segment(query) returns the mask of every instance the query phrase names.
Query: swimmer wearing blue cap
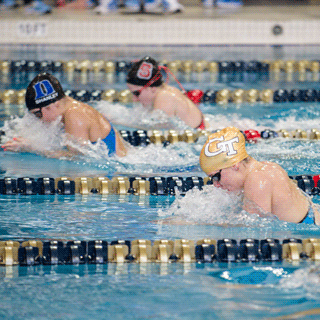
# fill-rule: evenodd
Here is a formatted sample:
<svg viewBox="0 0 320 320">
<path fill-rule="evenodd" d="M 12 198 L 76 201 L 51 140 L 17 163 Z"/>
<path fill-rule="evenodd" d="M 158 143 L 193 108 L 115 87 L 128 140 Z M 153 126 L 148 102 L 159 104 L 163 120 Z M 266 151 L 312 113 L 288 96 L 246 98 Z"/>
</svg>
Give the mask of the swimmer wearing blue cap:
<svg viewBox="0 0 320 320">
<path fill-rule="evenodd" d="M 214 186 L 233 192 L 243 192 L 243 207 L 247 212 L 262 215 L 265 213 L 271 213 L 278 217 L 280 220 L 297 223 L 320 224 L 320 215 L 316 205 L 311 200 L 307 195 L 302 192 L 288 175 L 285 170 L 275 163 L 258 161 L 247 154 L 245 146 L 245 139 L 242 133 L 236 127 L 227 127 L 222 130 L 212 134 L 208 138 L 200 153 L 200 166 L 205 173 L 212 178 Z"/>
<path fill-rule="evenodd" d="M 133 101 L 141 103 L 146 109 L 151 110 L 157 109 L 161 110 L 171 117 L 178 117 L 188 125 L 193 128 L 205 129 L 207 126 L 202 113 L 195 103 L 189 99 L 185 92 L 181 91 L 177 88 L 171 86 L 164 82 L 162 77 L 161 68 L 153 58 L 147 56 L 133 64 L 127 75 L 127 79 L 126 80 L 128 89 L 130 90 L 133 96 Z"/>
<path fill-rule="evenodd" d="M 84 142 L 89 141 L 95 144 L 99 139 L 105 143 L 109 150 L 109 155 L 115 154 L 119 156 L 126 156 L 126 150 L 124 142 L 112 125 L 102 114 L 87 104 L 76 100 L 68 96 L 66 96 L 59 82 L 55 77 L 48 73 L 41 73 L 33 79 L 27 88 L 25 97 L 28 110 L 37 117 L 46 122 L 53 122 L 60 116 L 66 133 Z M 41 153 L 36 146 L 30 144 L 29 140 L 22 138 L 16 138 L 13 140 L 9 141 L 2 146 L 3 150 L 18 152 L 30 152 Z M 56 151 L 52 152 L 49 151 L 41 152 L 50 157 L 74 156 L 77 152 L 69 147 L 68 150 Z"/>
</svg>

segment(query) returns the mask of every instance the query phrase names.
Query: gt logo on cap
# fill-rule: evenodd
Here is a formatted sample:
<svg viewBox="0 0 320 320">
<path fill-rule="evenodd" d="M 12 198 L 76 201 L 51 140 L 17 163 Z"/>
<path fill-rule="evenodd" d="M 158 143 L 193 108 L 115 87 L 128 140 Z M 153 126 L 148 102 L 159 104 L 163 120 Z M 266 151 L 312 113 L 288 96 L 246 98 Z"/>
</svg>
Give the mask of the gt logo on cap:
<svg viewBox="0 0 320 320">
<path fill-rule="evenodd" d="M 237 154 L 237 152 L 234 148 L 234 145 L 232 144 L 239 142 L 239 137 L 236 137 L 232 139 L 224 141 L 224 136 L 219 137 L 221 138 L 216 138 L 209 140 L 209 141 L 205 147 L 205 148 L 204 152 L 206 156 L 211 157 L 215 156 L 221 153 L 227 153 L 228 156 Z M 216 144 L 216 146 L 218 150 L 214 152 L 210 152 L 209 149 L 210 144 L 216 141 L 221 141 Z"/>
<path fill-rule="evenodd" d="M 141 79 L 148 80 L 151 78 L 152 74 L 153 66 L 152 64 L 147 62 L 143 62 L 140 66 L 137 73 L 137 77 Z"/>
</svg>

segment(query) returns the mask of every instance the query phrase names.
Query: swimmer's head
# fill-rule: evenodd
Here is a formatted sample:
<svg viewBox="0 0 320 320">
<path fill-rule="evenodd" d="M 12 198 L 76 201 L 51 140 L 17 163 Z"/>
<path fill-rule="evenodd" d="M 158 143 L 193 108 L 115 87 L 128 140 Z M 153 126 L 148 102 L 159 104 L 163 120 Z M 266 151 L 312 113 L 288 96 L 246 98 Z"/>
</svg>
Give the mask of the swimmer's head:
<svg viewBox="0 0 320 320">
<path fill-rule="evenodd" d="M 26 105 L 29 110 L 40 108 L 40 109 L 49 105 L 65 97 L 65 94 L 59 82 L 55 77 L 48 73 L 41 73 L 36 76 L 31 82 L 27 88 L 25 97 Z"/>
<path fill-rule="evenodd" d="M 244 159 L 248 157 L 245 147 L 245 139 L 244 135 L 240 131 L 240 130 L 234 127 L 227 127 L 220 131 L 215 133 L 211 134 L 208 138 L 200 153 L 200 165 L 203 171 L 208 175 L 215 171 L 231 167 Z"/>
<path fill-rule="evenodd" d="M 163 83 L 162 76 L 158 63 L 152 58 L 147 56 L 137 62 L 134 62 L 132 66 L 127 75 L 126 81 L 127 83 L 139 86 L 145 86 L 147 85 L 151 87 L 155 87 L 159 86 Z"/>
</svg>

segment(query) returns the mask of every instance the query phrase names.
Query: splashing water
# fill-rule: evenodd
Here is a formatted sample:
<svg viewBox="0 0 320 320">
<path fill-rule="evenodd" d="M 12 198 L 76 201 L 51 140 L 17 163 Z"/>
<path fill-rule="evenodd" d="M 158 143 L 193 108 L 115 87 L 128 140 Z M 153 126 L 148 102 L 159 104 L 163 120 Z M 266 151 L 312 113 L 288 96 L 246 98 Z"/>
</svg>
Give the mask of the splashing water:
<svg viewBox="0 0 320 320">
<path fill-rule="evenodd" d="M 78 151 L 83 155 L 92 159 L 105 159 L 108 154 L 108 149 L 106 145 L 99 140 L 96 144 L 81 141 L 65 133 L 63 129 L 63 125 L 61 122 L 61 117 L 57 118 L 55 121 L 48 123 L 39 120 L 29 113 L 27 113 L 21 118 L 16 117 L 9 120 L 5 120 L 3 128 L 5 135 L 4 140 L 7 141 L 12 139 L 15 137 L 22 137 L 27 139 L 39 149 L 44 151 L 47 150 L 53 151 L 59 149 L 69 146 Z M 83 156 L 79 156 L 80 159 Z"/>
<path fill-rule="evenodd" d="M 161 110 L 148 110 L 141 105 L 136 103 L 133 107 L 128 107 L 121 104 L 116 102 L 116 104 L 104 101 L 99 101 L 95 106 L 95 108 L 109 119 L 113 123 L 122 125 L 128 127 L 139 129 L 139 128 L 147 130 L 150 129 L 179 129 L 181 130 L 189 128 L 183 121 L 176 117 L 169 117 L 166 113 Z"/>
<path fill-rule="evenodd" d="M 313 128 L 319 128 L 319 120 L 317 119 L 297 119 L 293 116 L 289 116 L 284 119 L 280 119 L 276 122 L 274 124 L 274 130 L 278 130 L 283 129 L 295 131 L 296 129 L 309 130 Z"/>
<path fill-rule="evenodd" d="M 306 130 L 319 127 L 319 118 L 320 114 L 318 104 L 312 104 L 304 105 L 302 106 L 298 104 L 293 104 L 287 109 L 282 111 L 269 118 L 274 122 L 272 123 L 274 130 L 286 129 L 289 130 L 296 130 L 297 128 L 301 129 Z"/>
<path fill-rule="evenodd" d="M 39 146 L 40 149 L 47 150 L 53 150 L 61 147 L 63 139 L 62 134 L 63 133 L 62 126 L 60 118 L 55 121 L 51 123 L 47 123 L 40 121 L 34 116 L 27 112 L 22 118 L 16 117 L 13 118 L 4 122 L 3 130 L 4 130 L 6 134 L 2 139 L 6 142 L 6 141 L 11 140 L 15 137 L 20 137 L 29 139 L 33 144 Z"/>
<path fill-rule="evenodd" d="M 292 291 L 292 290 L 301 288 L 306 291 L 309 297 L 313 299 L 320 299 L 320 265 L 316 265 L 310 267 L 302 268 L 295 271 L 289 276 L 281 279 L 280 283 L 280 287 L 287 290 Z"/>
<path fill-rule="evenodd" d="M 165 148 L 161 146 L 152 144 L 146 147 L 132 147 L 128 149 L 128 153 L 126 157 L 120 160 L 122 163 L 126 164 L 131 171 L 151 173 L 157 171 L 162 171 L 166 172 L 175 171 L 184 172 L 188 168 L 194 168 L 198 167 L 198 160 L 197 149 L 193 145 L 185 143 L 181 143 L 174 145 L 175 144 L 170 145 Z"/>
<path fill-rule="evenodd" d="M 198 162 L 198 157 L 203 144 L 205 143 L 206 137 L 202 137 L 194 144 L 181 143 L 169 145 L 165 148 L 152 144 L 146 147 L 128 147 L 128 155 L 122 159 L 116 156 L 109 157 L 107 146 L 99 140 L 96 144 L 86 143 L 80 143 L 65 134 L 59 119 L 51 124 L 40 121 L 27 112 L 23 118 L 18 117 L 5 121 L 3 129 L 6 133 L 3 140 L 19 136 L 30 139 L 32 143 L 44 150 L 54 150 L 70 145 L 82 154 L 76 157 L 71 161 L 79 161 L 85 165 L 93 166 L 111 173 L 115 172 L 141 174 L 145 173 L 178 172 L 188 172 L 193 171 L 201 173 Z M 308 173 L 312 167 L 312 173 L 317 174 L 320 169 L 317 161 L 318 157 L 318 141 L 305 141 L 301 142 L 297 139 L 289 139 L 279 138 L 260 141 L 254 145 L 247 144 L 248 153 L 258 160 L 266 160 L 273 161 L 284 167 L 290 174 Z M 131 118 L 138 122 L 142 120 L 139 110 L 146 112 L 142 107 L 130 108 L 105 102 L 101 102 L 99 106 L 104 109 L 113 111 L 119 119 L 122 114 L 125 120 Z M 218 114 L 216 115 L 208 115 L 208 119 L 213 123 L 219 123 L 219 128 L 228 125 L 236 125 L 242 129 L 255 126 L 255 122 L 246 118 L 241 119 L 238 115 L 234 115 L 230 118 L 224 115 Z M 150 127 L 160 119 L 156 117 L 149 123 Z M 292 122 L 296 118 L 286 117 Z M 282 123 L 278 127 L 286 125 Z M 166 121 L 169 119 L 165 114 Z"/>
<path fill-rule="evenodd" d="M 319 153 L 320 141 L 314 140 L 305 140 L 280 138 L 265 140 L 261 139 L 257 144 L 247 144 L 246 148 L 249 155 L 260 161 L 271 161 L 283 166 L 289 175 L 306 174 L 318 174 L 320 169 L 319 158 Z"/>
<path fill-rule="evenodd" d="M 217 106 L 207 105 L 203 105 L 202 108 L 213 130 L 214 129 L 221 128 L 232 125 L 237 127 L 242 130 L 250 129 L 263 130 L 269 128 L 277 131 L 281 129 L 292 130 L 298 129 L 309 130 L 313 128 L 318 128 L 319 124 L 318 120 L 320 114 L 318 105 L 314 103 L 301 106 L 301 105 L 293 103 L 284 103 L 280 104 L 257 104 L 253 105 L 243 104 L 239 105 L 229 104 L 225 106 L 215 105 Z"/>
<path fill-rule="evenodd" d="M 213 115 L 209 114 L 205 114 L 205 118 L 209 125 L 209 129 L 213 130 L 216 129 L 221 129 L 225 127 L 232 126 L 239 128 L 241 130 L 254 129 L 258 129 L 259 127 L 256 122 L 256 121 L 246 118 L 240 118 L 238 114 L 226 115 L 228 116 L 220 114 Z"/>
<path fill-rule="evenodd" d="M 283 138 L 278 138 L 276 139 L 265 140 L 261 139 L 258 143 L 253 145 L 248 144 L 246 147 L 247 149 L 253 157 L 260 155 L 267 158 L 271 155 L 278 155 L 279 158 L 287 158 L 296 159 L 309 158 L 318 159 L 319 155 L 318 151 L 320 143 L 316 140 L 306 140 L 302 143 L 297 138 L 296 140 Z"/>
<path fill-rule="evenodd" d="M 59 119 L 51 123 L 44 123 L 28 113 L 22 118 L 17 117 L 5 121 L 3 129 L 6 133 L 4 141 L 7 141 L 19 136 L 30 140 L 32 144 L 37 145 L 40 150 L 47 150 L 51 151 L 70 146 L 74 149 L 78 150 L 81 155 L 76 156 L 71 159 L 60 158 L 63 160 L 71 160 L 77 162 L 83 162 L 87 164 L 94 165 L 109 172 L 140 173 L 165 172 L 175 172 L 190 171 L 198 166 L 199 145 L 183 143 L 169 145 L 165 148 L 159 145 L 150 144 L 148 147 L 135 147 L 128 145 L 128 153 L 126 157 L 120 158 L 115 155 L 111 157 L 108 154 L 108 149 L 106 144 L 99 140 L 94 144 L 87 142 L 80 141 L 71 137 L 64 132 L 63 127 Z"/>
<path fill-rule="evenodd" d="M 304 119 L 297 115 L 292 115 L 292 114 L 281 117 L 278 116 L 276 119 L 271 119 L 255 120 L 244 117 L 236 113 L 231 113 L 226 115 L 222 114 L 205 114 L 205 118 L 209 124 L 209 129 L 220 129 L 229 126 L 235 126 L 241 130 L 254 129 L 260 131 L 267 129 L 265 128 L 271 129 L 277 131 L 283 129 L 291 131 L 298 129 L 306 130 L 310 130 L 313 128 L 319 128 L 319 119 Z M 291 111 L 294 113 L 294 110 Z"/>
<path fill-rule="evenodd" d="M 157 214 L 161 217 L 169 217 L 166 221 L 173 223 L 189 223 L 191 222 L 201 224 L 235 225 L 256 226 L 264 224 L 270 224 L 273 220 L 278 222 L 280 221 L 270 214 L 262 213 L 263 217 L 254 214 L 250 214 L 244 211 L 241 206 L 242 200 L 242 196 L 231 193 L 225 190 L 208 185 L 201 190 L 195 188 L 187 192 L 184 197 L 178 196 L 169 209 L 164 211 L 160 209 Z"/>
</svg>

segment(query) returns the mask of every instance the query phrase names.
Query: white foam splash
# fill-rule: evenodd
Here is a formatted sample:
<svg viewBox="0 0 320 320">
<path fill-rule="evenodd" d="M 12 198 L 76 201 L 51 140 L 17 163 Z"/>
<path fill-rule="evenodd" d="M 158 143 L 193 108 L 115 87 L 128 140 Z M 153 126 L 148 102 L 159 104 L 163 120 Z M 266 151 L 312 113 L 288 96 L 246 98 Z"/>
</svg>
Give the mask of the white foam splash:
<svg viewBox="0 0 320 320">
<path fill-rule="evenodd" d="M 217 129 L 221 129 L 225 127 L 232 126 L 239 128 L 241 130 L 254 129 L 258 129 L 259 127 L 256 121 L 246 118 L 240 118 L 238 114 L 234 114 L 226 116 L 227 115 L 219 114 L 214 114 L 216 115 L 209 114 L 205 114 L 205 118 L 208 123 L 209 123 L 209 128 L 207 128 L 212 130 Z"/>
<path fill-rule="evenodd" d="M 169 145 L 165 148 L 160 145 L 151 144 L 146 147 L 132 147 L 128 148 L 128 152 L 126 157 L 119 159 L 122 164 L 126 165 L 126 169 L 122 170 L 125 174 L 127 172 L 131 173 L 136 172 L 151 173 L 156 172 L 185 171 L 185 167 L 196 166 L 198 163 L 198 156 L 192 145 L 185 143 L 181 143 L 174 145 Z"/>
<path fill-rule="evenodd" d="M 319 119 L 298 119 L 294 116 L 287 116 L 289 117 L 279 118 L 276 122 L 275 120 L 273 129 L 276 130 L 284 129 L 289 130 L 297 130 L 295 129 L 309 130 L 313 128 L 319 128 Z"/>
<path fill-rule="evenodd" d="M 182 121 L 176 117 L 169 117 L 167 114 L 160 110 L 153 110 L 149 111 L 140 104 L 136 104 L 132 107 L 128 107 L 123 105 L 119 103 L 112 103 L 105 101 L 99 101 L 95 106 L 95 108 L 109 119 L 113 123 L 135 128 L 152 129 L 183 129 L 190 128 Z"/>
<path fill-rule="evenodd" d="M 295 271 L 290 275 L 286 277 L 281 279 L 279 284 L 281 288 L 290 290 L 295 289 L 304 289 L 308 294 L 310 296 L 314 299 L 320 299 L 320 265 L 310 266 L 312 267 L 301 268 Z"/>
<path fill-rule="evenodd" d="M 251 105 L 242 104 L 240 107 L 233 104 L 229 104 L 228 106 L 211 106 L 203 105 L 203 111 L 205 109 L 206 117 L 209 121 L 211 127 L 214 129 L 220 128 L 232 125 L 237 127 L 242 130 L 250 129 L 263 130 L 267 128 L 275 130 L 285 129 L 290 130 L 295 130 L 299 128 L 304 130 L 308 130 L 319 127 L 319 123 L 318 121 L 320 113 L 317 104 L 304 104 L 302 107 L 301 104 L 279 104 L 265 105 L 261 104 Z"/>
<path fill-rule="evenodd" d="M 236 112 L 225 114 L 226 110 L 220 110 L 214 107 L 214 111 L 204 106 L 205 114 L 205 118 L 209 125 L 209 130 L 220 129 L 229 126 L 234 126 L 242 130 L 253 129 L 262 131 L 266 128 L 276 130 L 285 129 L 290 130 L 294 130 L 298 128 L 305 130 L 313 128 L 318 128 L 319 124 L 315 112 L 311 106 L 311 111 L 313 119 L 309 117 L 305 118 L 301 117 L 300 110 L 296 110 L 292 109 L 282 112 L 281 116 L 273 120 L 264 109 L 264 115 L 262 119 L 254 119 L 246 117 Z M 96 102 L 95 108 L 103 114 L 112 122 L 135 128 L 156 129 L 187 129 L 188 127 L 178 118 L 174 117 L 170 117 L 160 110 L 154 110 L 150 111 L 141 106 L 141 104 L 135 104 L 132 108 L 119 103 L 112 103 L 105 101 Z M 242 109 L 247 107 L 242 105 Z"/>
<path fill-rule="evenodd" d="M 11 140 L 15 137 L 20 137 L 29 139 L 33 144 L 44 150 L 56 149 L 60 147 L 62 143 L 62 132 L 63 134 L 62 125 L 60 119 L 50 123 L 46 123 L 38 119 L 34 116 L 27 112 L 22 118 L 17 117 L 13 117 L 13 118 L 4 122 L 3 130 L 5 131 L 5 136 L 2 138 L 5 142 Z"/>
<path fill-rule="evenodd" d="M 236 225 L 244 225 L 248 226 L 259 225 L 264 221 L 275 219 L 275 217 L 267 214 L 262 218 L 255 214 L 250 214 L 241 209 L 242 198 L 241 196 L 213 186 L 208 185 L 203 187 L 203 191 L 195 188 L 187 192 L 183 198 L 178 196 L 169 209 L 164 211 L 160 209 L 157 214 L 161 217 L 168 217 L 165 222 L 172 223 L 189 223 L 191 222 L 201 224 Z"/>
<path fill-rule="evenodd" d="M 62 148 L 68 145 L 74 149 L 79 151 L 81 155 L 73 158 L 72 160 L 79 160 L 96 165 L 102 168 L 106 166 L 116 171 L 126 172 L 151 173 L 157 171 L 183 170 L 187 166 L 195 166 L 198 162 L 198 146 L 181 142 L 182 143 L 169 145 L 165 148 L 161 145 L 157 145 L 151 144 L 146 147 L 135 147 L 128 145 L 128 153 L 126 157 L 120 158 L 115 155 L 111 157 L 108 154 L 108 149 L 106 145 L 99 140 L 95 145 L 89 142 L 80 141 L 71 137 L 64 132 L 60 119 L 52 123 L 44 123 L 28 113 L 22 118 L 18 117 L 5 121 L 3 129 L 6 133 L 4 142 L 16 137 L 20 136 L 28 139 L 41 150 L 54 150 Z"/>
<path fill-rule="evenodd" d="M 278 155 L 279 158 L 291 159 L 312 158 L 318 158 L 319 156 L 318 150 L 320 145 L 319 141 L 315 140 L 305 140 L 302 142 L 297 139 L 278 138 L 276 139 L 270 139 L 266 140 L 262 139 L 257 143 L 252 145 L 247 145 L 248 153 L 254 157 L 257 155 L 263 156 L 267 158 L 271 155 Z"/>
<path fill-rule="evenodd" d="M 40 150 L 56 150 L 67 146 L 67 145 L 78 151 L 84 155 L 94 159 L 105 159 L 108 154 L 108 149 L 106 145 L 99 140 L 95 145 L 88 142 L 80 141 L 65 133 L 63 129 L 63 125 L 60 117 L 51 123 L 47 123 L 39 120 L 29 113 L 26 113 L 22 118 L 16 117 L 13 118 L 4 122 L 3 130 L 5 131 L 4 142 L 11 140 L 15 137 L 22 137 L 27 139 Z"/>
<path fill-rule="evenodd" d="M 254 120 L 247 118 L 243 118 L 237 114 L 231 114 L 227 115 L 219 114 L 214 115 L 210 114 L 205 114 L 205 117 L 209 124 L 211 129 L 220 129 L 229 126 L 234 126 L 244 131 L 250 129 L 261 131 L 267 128 L 277 131 L 283 129 L 295 131 L 296 129 L 309 130 L 313 128 L 319 128 L 319 123 L 318 119 L 302 119 L 295 116 L 285 116 L 275 120 L 268 119 L 264 120 Z"/>
</svg>

